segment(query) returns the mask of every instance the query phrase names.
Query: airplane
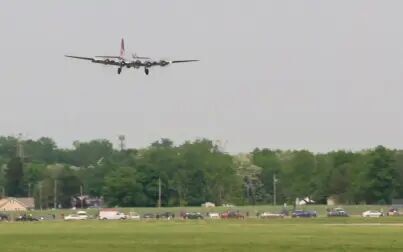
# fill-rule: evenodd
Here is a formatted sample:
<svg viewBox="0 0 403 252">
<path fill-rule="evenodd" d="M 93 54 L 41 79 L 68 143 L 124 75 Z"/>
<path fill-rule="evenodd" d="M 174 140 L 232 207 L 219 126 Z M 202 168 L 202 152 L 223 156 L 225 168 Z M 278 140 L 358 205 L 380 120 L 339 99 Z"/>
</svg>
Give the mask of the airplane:
<svg viewBox="0 0 403 252">
<path fill-rule="evenodd" d="M 156 66 L 164 67 L 171 64 L 179 63 L 196 62 L 200 60 L 174 60 L 170 61 L 164 60 L 153 60 L 148 57 L 142 57 L 138 56 L 134 53 L 131 58 L 126 58 L 125 51 L 124 40 L 122 37 L 121 41 L 120 54 L 119 56 L 102 56 L 86 57 L 67 55 L 65 57 L 91 61 L 93 63 L 116 66 L 118 67 L 117 72 L 120 75 L 124 67 L 129 68 L 139 69 L 140 67 L 144 67 L 144 71 L 147 76 L 150 72 L 149 68 Z"/>
</svg>

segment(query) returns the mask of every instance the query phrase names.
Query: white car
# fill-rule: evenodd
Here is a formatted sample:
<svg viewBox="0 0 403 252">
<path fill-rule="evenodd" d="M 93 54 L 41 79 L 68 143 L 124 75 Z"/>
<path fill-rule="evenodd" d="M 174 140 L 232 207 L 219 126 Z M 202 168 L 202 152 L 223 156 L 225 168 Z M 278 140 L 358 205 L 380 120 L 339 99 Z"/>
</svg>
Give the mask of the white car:
<svg viewBox="0 0 403 252">
<path fill-rule="evenodd" d="M 209 218 L 212 219 L 220 219 L 220 217 L 219 213 L 213 212 L 209 212 L 208 215 Z"/>
<path fill-rule="evenodd" d="M 79 211 L 75 214 L 71 214 L 64 217 L 64 220 L 87 220 L 88 218 L 88 216 L 86 212 L 84 211 Z"/>
<path fill-rule="evenodd" d="M 284 214 L 280 214 L 268 212 L 264 212 L 258 216 L 261 218 L 283 218 L 284 216 Z"/>
<path fill-rule="evenodd" d="M 379 211 L 371 210 L 367 210 L 369 211 L 366 211 L 362 213 L 362 217 L 374 217 L 378 218 L 384 215 L 383 214 L 383 213 Z"/>
<path fill-rule="evenodd" d="M 127 217 L 128 219 L 135 220 L 140 220 L 141 217 L 140 216 L 137 212 L 130 212 L 128 216 Z"/>
<path fill-rule="evenodd" d="M 123 213 L 119 211 L 116 209 L 101 209 L 99 213 L 99 219 L 102 220 L 123 220 L 127 219 L 127 216 Z"/>
</svg>

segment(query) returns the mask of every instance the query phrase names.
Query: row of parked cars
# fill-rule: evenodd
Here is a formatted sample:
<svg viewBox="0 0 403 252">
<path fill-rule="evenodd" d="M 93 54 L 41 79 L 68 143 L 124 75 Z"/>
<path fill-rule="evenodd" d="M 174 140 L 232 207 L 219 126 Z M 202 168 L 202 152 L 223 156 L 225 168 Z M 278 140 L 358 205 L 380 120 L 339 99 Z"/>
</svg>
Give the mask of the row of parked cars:
<svg viewBox="0 0 403 252">
<path fill-rule="evenodd" d="M 137 213 L 133 212 L 131 212 L 128 214 L 126 214 L 114 209 L 104 209 L 99 212 L 98 216 L 94 217 L 95 216 L 88 215 L 86 211 L 79 211 L 75 213 L 67 215 L 68 216 L 63 216 L 63 219 L 67 221 L 78 220 L 85 220 L 92 219 L 96 218 L 102 220 L 117 220 L 136 219 L 140 219 L 140 217 Z"/>
<path fill-rule="evenodd" d="M 260 213 L 257 214 L 257 217 L 262 219 L 277 218 L 283 218 L 289 216 L 290 216 L 289 212 L 287 211 L 283 211 L 279 213 L 266 212 Z M 304 218 L 317 217 L 318 215 L 316 211 L 297 210 L 293 211 L 291 214 L 292 219 L 293 218 Z"/>
<path fill-rule="evenodd" d="M 22 214 L 20 215 L 19 215 L 13 220 L 18 221 L 34 221 L 45 220 L 45 217 L 34 217 L 30 214 Z M 4 213 L 0 213 L 0 221 L 10 221 L 11 219 L 8 215 Z M 50 216 L 49 218 L 51 218 Z"/>
<path fill-rule="evenodd" d="M 313 217 L 317 217 L 318 215 L 316 211 L 296 210 L 291 213 L 291 217 L 296 218 L 308 217 L 307 218 Z M 350 215 L 349 213 L 342 208 L 335 208 L 333 209 L 329 209 L 327 212 L 327 216 L 330 217 L 349 217 Z M 263 218 L 282 218 L 290 215 L 287 213 L 278 213 L 264 212 L 260 214 L 259 213 L 258 217 Z M 364 212 L 360 215 L 363 217 L 380 217 L 385 215 L 383 211 L 369 210 Z M 392 208 L 386 213 L 386 216 L 400 216 L 398 209 L 394 208 Z"/>
<path fill-rule="evenodd" d="M 66 216 L 63 216 L 63 219 L 68 221 L 71 220 L 81 220 L 94 219 L 96 218 L 102 220 L 124 220 L 129 219 L 133 220 L 146 219 L 165 219 L 169 220 L 175 218 L 175 214 L 171 212 L 155 213 L 146 213 L 141 216 L 135 212 L 131 212 L 128 214 L 123 213 L 115 209 L 101 209 L 97 217 L 89 216 L 86 211 L 79 211 L 73 214 L 70 214 Z M 210 212 L 204 215 L 199 212 L 181 212 L 179 216 L 182 219 L 202 219 L 206 218 L 211 219 L 243 219 L 246 217 L 238 211 L 227 211 L 222 213 Z"/>
<path fill-rule="evenodd" d="M 371 210 L 366 210 L 368 211 L 364 211 L 361 215 L 363 217 L 378 217 L 385 216 L 384 212 L 383 211 Z M 341 216 L 348 217 L 349 215 L 344 209 L 340 208 L 336 208 L 328 212 L 328 216 L 330 217 L 335 216 Z M 386 216 L 400 216 L 399 210 L 395 208 L 391 208 L 386 212 Z"/>
<path fill-rule="evenodd" d="M 121 212 L 116 209 L 100 209 L 98 216 L 91 216 L 85 211 L 78 211 L 75 213 L 64 216 L 62 214 L 62 218 L 67 221 L 78 220 L 96 219 L 105 220 L 129 220 L 152 219 L 165 219 L 169 220 L 175 218 L 175 214 L 171 212 L 155 213 L 144 213 L 142 216 L 136 212 L 130 212 L 127 214 Z M 246 215 L 244 215 L 238 211 L 227 211 L 222 213 L 214 212 L 209 212 L 205 214 L 198 212 L 181 212 L 178 216 L 182 219 L 244 219 Z M 258 213 L 257 217 L 262 219 L 271 218 L 283 218 L 290 215 L 293 218 L 307 218 L 318 217 L 317 211 L 297 210 L 293 211 L 291 214 L 287 211 L 284 210 L 279 213 L 266 212 Z M 390 216 L 399 216 L 400 214 L 398 210 L 394 208 L 390 208 L 385 214 L 381 211 L 370 210 L 366 211 L 361 214 L 362 217 L 380 217 L 385 215 Z M 23 214 L 16 217 L 14 221 L 37 221 L 49 219 L 55 219 L 55 215 L 51 215 L 43 217 L 34 217 L 30 214 Z M 336 208 L 327 210 L 327 217 L 349 217 L 350 215 L 342 208 Z M 0 221 L 5 221 L 10 220 L 9 215 L 0 212 Z M 250 216 L 247 212 L 246 217 Z"/>
</svg>

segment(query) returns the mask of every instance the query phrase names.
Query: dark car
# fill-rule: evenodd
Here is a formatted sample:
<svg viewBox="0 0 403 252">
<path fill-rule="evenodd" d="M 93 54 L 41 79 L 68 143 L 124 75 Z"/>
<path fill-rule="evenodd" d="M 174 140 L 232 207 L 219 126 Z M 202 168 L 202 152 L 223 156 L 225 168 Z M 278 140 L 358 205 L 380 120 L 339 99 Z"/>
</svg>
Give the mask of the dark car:
<svg viewBox="0 0 403 252">
<path fill-rule="evenodd" d="M 349 217 L 349 215 L 344 209 L 340 208 L 337 208 L 330 210 L 327 214 L 328 217 Z"/>
<path fill-rule="evenodd" d="M 229 212 L 225 212 L 221 214 L 221 218 L 224 219 L 244 219 L 244 215 L 243 215 L 238 211 L 227 211 Z"/>
<path fill-rule="evenodd" d="M 201 213 L 195 212 L 187 212 L 189 213 L 185 213 L 183 217 L 185 219 L 203 219 L 203 217 Z"/>
<path fill-rule="evenodd" d="M 289 210 L 286 208 L 284 208 L 279 212 L 285 216 L 289 216 Z"/>
<path fill-rule="evenodd" d="M 5 221 L 9 220 L 9 216 L 7 214 L 1 213 L 0 214 L 0 221 Z"/>
<path fill-rule="evenodd" d="M 166 212 L 159 214 L 159 218 L 168 219 L 173 219 L 175 218 L 175 214 L 171 212 Z"/>
<path fill-rule="evenodd" d="M 143 219 L 151 219 L 155 217 L 153 213 L 146 213 L 143 215 Z"/>
<path fill-rule="evenodd" d="M 297 210 L 293 212 L 292 215 L 293 218 L 301 218 L 299 217 L 306 218 L 317 217 L 317 215 L 316 211 L 309 211 L 301 210 Z"/>
<path fill-rule="evenodd" d="M 15 220 L 16 221 L 38 221 L 40 220 L 36 218 L 29 215 L 28 216 L 26 215 L 22 215 L 18 216 Z"/>
</svg>

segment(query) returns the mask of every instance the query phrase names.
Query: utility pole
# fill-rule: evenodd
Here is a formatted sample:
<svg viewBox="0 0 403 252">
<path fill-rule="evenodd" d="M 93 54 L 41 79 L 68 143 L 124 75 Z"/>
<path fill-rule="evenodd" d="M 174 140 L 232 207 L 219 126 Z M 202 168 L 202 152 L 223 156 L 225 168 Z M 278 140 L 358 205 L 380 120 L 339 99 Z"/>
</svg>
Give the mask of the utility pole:
<svg viewBox="0 0 403 252">
<path fill-rule="evenodd" d="M 55 178 L 54 183 L 54 209 L 57 209 L 57 181 Z"/>
<path fill-rule="evenodd" d="M 21 163 L 22 168 L 24 171 L 24 164 L 25 160 L 24 149 L 22 137 L 23 139 L 23 137 L 21 133 L 18 136 L 16 146 L 16 156 L 19 160 Z M 28 184 L 28 197 L 30 197 L 31 185 L 32 184 Z"/>
<path fill-rule="evenodd" d="M 81 205 L 81 209 L 83 209 L 83 187 L 84 186 L 80 185 L 80 197 Z"/>
<path fill-rule="evenodd" d="M 277 174 L 273 173 L 273 205 L 276 205 L 276 185 L 278 181 L 276 177 L 276 175 Z"/>
<path fill-rule="evenodd" d="M 42 182 L 39 182 L 39 199 L 40 209 L 42 212 Z"/>
<path fill-rule="evenodd" d="M 22 163 L 24 162 L 24 150 L 22 138 L 22 134 L 20 133 L 18 136 L 16 149 L 17 153 L 17 157 L 19 157 L 20 158 Z"/>
<path fill-rule="evenodd" d="M 28 197 L 31 197 L 31 183 L 28 183 Z"/>
<path fill-rule="evenodd" d="M 158 183 L 158 208 L 162 207 L 161 206 L 161 180 L 159 176 Z"/>
<path fill-rule="evenodd" d="M 1 198 L 5 198 L 5 188 L 3 185 L 2 189 L 2 193 Z"/>
</svg>

